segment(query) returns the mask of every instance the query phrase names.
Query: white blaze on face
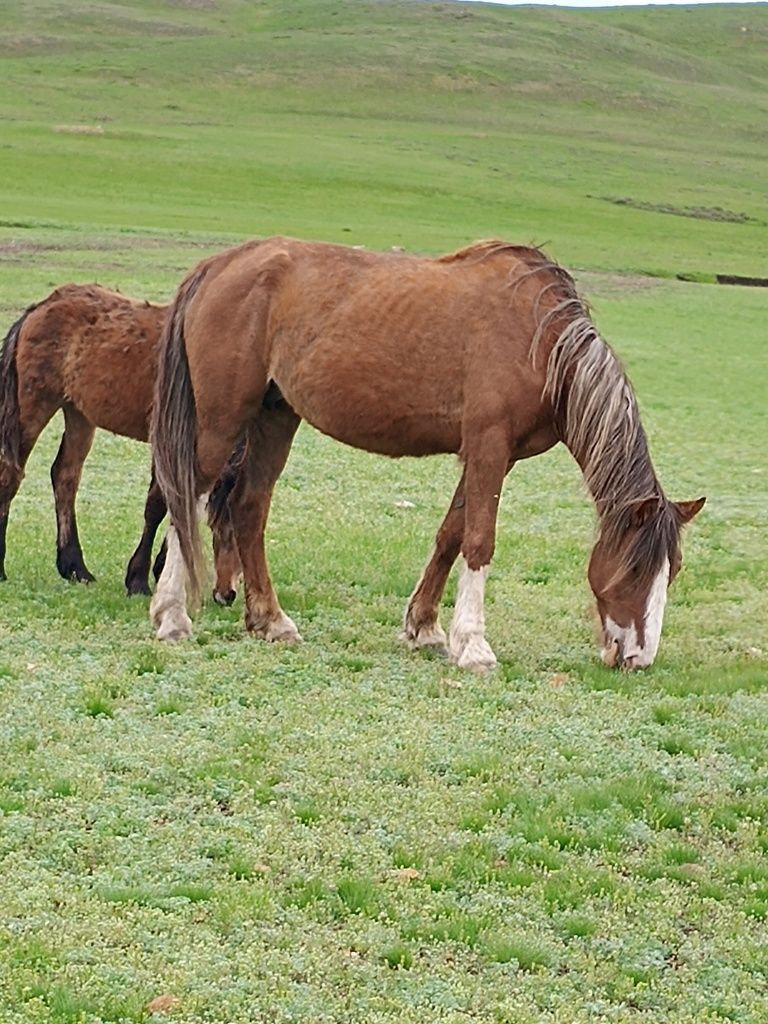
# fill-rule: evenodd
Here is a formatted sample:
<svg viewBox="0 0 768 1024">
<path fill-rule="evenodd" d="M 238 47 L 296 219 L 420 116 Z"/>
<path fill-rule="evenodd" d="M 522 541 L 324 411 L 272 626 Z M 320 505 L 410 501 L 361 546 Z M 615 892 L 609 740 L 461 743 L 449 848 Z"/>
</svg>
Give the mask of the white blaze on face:
<svg viewBox="0 0 768 1024">
<path fill-rule="evenodd" d="M 606 616 L 604 625 L 607 643 L 602 655 L 603 661 L 610 666 L 614 666 L 620 657 L 625 668 L 642 668 L 650 666 L 656 657 L 660 640 L 670 574 L 669 558 L 665 558 L 663 565 L 654 580 L 649 591 L 644 614 L 644 644 L 640 645 L 635 624 L 624 627 L 613 621 L 610 616 Z"/>
</svg>

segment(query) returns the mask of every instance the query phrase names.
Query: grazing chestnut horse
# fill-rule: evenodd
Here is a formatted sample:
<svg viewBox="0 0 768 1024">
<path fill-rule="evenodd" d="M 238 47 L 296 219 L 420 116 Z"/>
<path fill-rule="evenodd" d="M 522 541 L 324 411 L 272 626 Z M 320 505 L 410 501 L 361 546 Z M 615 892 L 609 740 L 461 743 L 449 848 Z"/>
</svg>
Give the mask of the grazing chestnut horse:
<svg viewBox="0 0 768 1024">
<path fill-rule="evenodd" d="M 600 528 L 588 570 L 602 624 L 604 661 L 630 669 L 651 665 L 657 652 L 668 585 L 681 567 L 680 532 L 705 501 L 676 503 L 666 499 L 652 467 L 634 393 L 615 354 L 600 337 L 570 276 L 538 249 L 488 240 L 435 260 L 278 238 L 244 244 L 202 262 L 181 284 L 164 329 L 152 429 L 155 468 L 171 514 L 168 558 L 150 611 L 159 637 L 171 639 L 190 633 L 185 603 L 185 575 L 193 595 L 199 591 L 201 557 L 196 515 L 200 499 L 216 479 L 236 438 L 246 432 L 247 450 L 230 506 L 244 573 L 247 629 L 266 639 L 298 640 L 297 628 L 279 607 L 265 562 L 264 531 L 273 485 L 282 469 L 300 418 L 348 445 L 391 456 L 458 453 L 464 469 L 430 559 L 406 607 L 403 633 L 413 646 L 444 646 L 446 638 L 438 623 L 438 605 L 452 564 L 461 553 L 461 571 L 448 645 L 451 658 L 461 667 L 483 671 L 497 661 L 484 635 L 484 587 L 494 548 L 497 511 L 503 480 L 516 461 L 538 455 L 562 440 L 578 462 L 599 514 Z"/>
<path fill-rule="evenodd" d="M 0 579 L 5 579 L 4 562 L 9 508 L 24 475 L 25 464 L 39 436 L 56 411 L 63 409 L 65 429 L 51 472 L 57 519 L 57 569 L 64 578 L 88 583 L 95 579 L 84 563 L 75 516 L 75 500 L 83 466 L 97 427 L 128 437 L 147 442 L 157 363 L 157 348 L 167 307 L 133 299 L 97 286 L 69 284 L 59 288 L 42 301 L 30 307 L 8 332 L 0 358 Z M 153 475 L 146 502 L 144 532 L 128 566 L 125 583 L 128 593 L 149 593 L 148 578 L 153 540 L 167 508 Z M 226 510 L 226 493 L 232 489 L 231 471 L 216 492 L 220 525 L 215 541 L 217 560 L 217 600 L 227 604 L 234 596 L 232 581 L 239 573 L 239 564 Z M 164 555 L 162 550 L 154 571 L 158 576 Z"/>
</svg>

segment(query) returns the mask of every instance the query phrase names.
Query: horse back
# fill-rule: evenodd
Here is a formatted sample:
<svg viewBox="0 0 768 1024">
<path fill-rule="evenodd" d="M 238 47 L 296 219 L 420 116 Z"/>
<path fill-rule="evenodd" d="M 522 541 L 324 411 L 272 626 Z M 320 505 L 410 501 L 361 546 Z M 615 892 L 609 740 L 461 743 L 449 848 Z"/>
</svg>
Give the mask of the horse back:
<svg viewBox="0 0 768 1024">
<path fill-rule="evenodd" d="M 17 366 L 20 399 L 23 404 L 72 404 L 95 426 L 125 436 L 147 441 L 157 357 L 157 348 L 166 307 L 132 299 L 96 285 L 68 284 L 57 289 L 34 309 L 26 319 L 18 341 Z"/>
</svg>

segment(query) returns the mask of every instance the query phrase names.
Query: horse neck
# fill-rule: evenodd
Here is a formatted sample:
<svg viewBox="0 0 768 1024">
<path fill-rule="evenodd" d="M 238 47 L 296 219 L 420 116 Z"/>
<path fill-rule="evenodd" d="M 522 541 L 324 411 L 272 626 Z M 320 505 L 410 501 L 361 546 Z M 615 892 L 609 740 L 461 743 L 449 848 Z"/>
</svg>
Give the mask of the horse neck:
<svg viewBox="0 0 768 1024">
<path fill-rule="evenodd" d="M 609 521 L 630 507 L 649 498 L 664 499 L 652 465 L 633 389 L 617 357 L 600 336 L 588 316 L 582 315 L 571 320 L 554 341 L 548 358 L 546 390 L 553 402 L 561 437 L 579 465 L 602 522 Z"/>
</svg>

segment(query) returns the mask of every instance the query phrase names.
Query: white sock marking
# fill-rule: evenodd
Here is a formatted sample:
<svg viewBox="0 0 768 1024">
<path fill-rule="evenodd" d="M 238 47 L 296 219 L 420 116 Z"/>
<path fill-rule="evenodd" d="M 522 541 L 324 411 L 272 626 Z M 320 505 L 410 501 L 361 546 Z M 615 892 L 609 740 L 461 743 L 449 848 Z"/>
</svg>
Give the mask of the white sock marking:
<svg viewBox="0 0 768 1024">
<path fill-rule="evenodd" d="M 191 636 L 191 621 L 186 606 L 186 593 L 187 571 L 181 552 L 176 529 L 170 524 L 167 536 L 168 542 L 166 560 L 155 593 L 150 604 L 150 620 L 156 628 L 156 637 L 160 640 L 177 640 Z M 206 517 L 208 494 L 200 495 L 197 505 L 198 518 L 202 520 Z"/>
<path fill-rule="evenodd" d="M 462 566 L 449 642 L 451 655 L 460 667 L 480 671 L 492 668 L 496 663 L 496 659 L 484 636 L 485 627 L 484 608 L 485 581 L 489 570 L 489 565 L 477 570 L 471 570 L 468 566 L 466 560 L 462 557 Z"/>
<path fill-rule="evenodd" d="M 156 628 L 157 638 L 163 640 L 179 639 L 191 635 L 191 621 L 186 611 L 186 582 L 187 574 L 175 528 L 171 525 L 168 530 L 166 560 L 154 595 L 150 604 L 150 620 Z"/>
</svg>

